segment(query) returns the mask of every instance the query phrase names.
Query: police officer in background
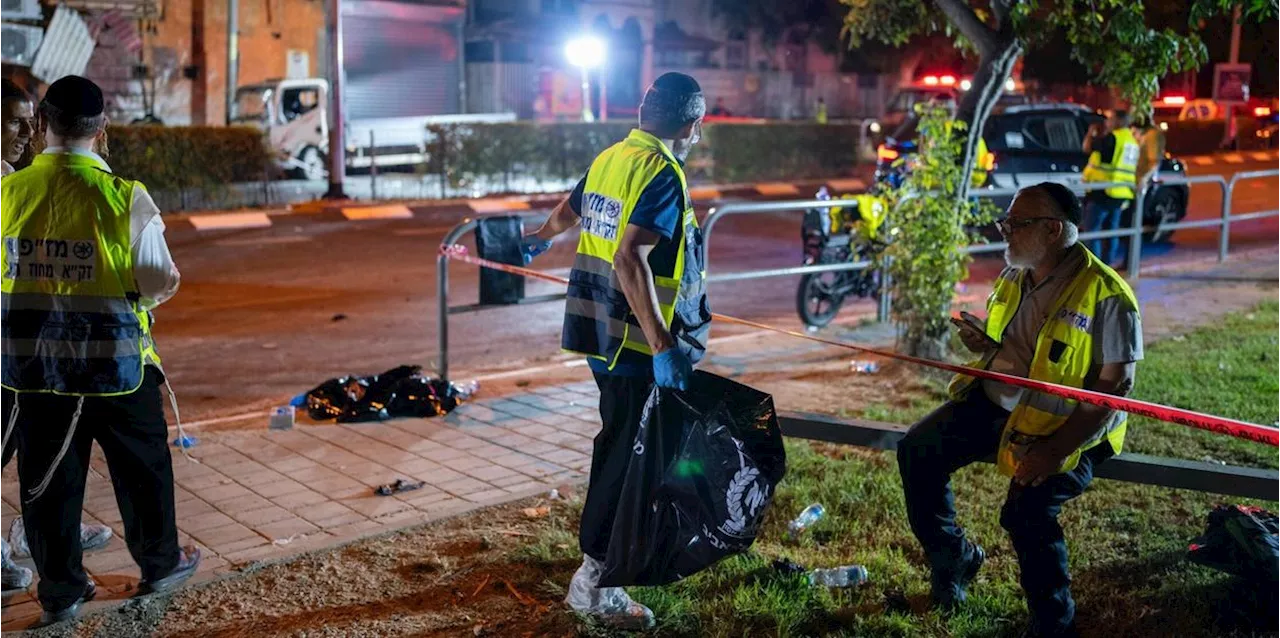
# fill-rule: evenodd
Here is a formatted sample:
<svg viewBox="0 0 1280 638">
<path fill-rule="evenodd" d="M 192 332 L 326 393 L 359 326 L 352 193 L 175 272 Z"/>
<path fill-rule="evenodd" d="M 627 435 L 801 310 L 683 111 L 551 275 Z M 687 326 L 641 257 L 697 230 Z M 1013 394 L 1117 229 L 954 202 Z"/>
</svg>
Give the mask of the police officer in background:
<svg viewBox="0 0 1280 638">
<path fill-rule="evenodd" d="M 168 592 L 195 573 L 201 554 L 194 548 L 179 548 L 175 515 L 173 475 L 160 387 L 164 381 L 151 333 L 149 311 L 176 293 L 179 277 L 164 239 L 160 213 L 142 185 L 113 175 L 104 160 L 91 150 L 105 135 L 106 120 L 102 90 L 86 78 L 71 75 L 52 83 L 39 107 L 49 147 L 27 168 L 0 181 L 0 213 L 3 219 L 3 341 L 2 374 L 6 416 L 5 437 L 16 439 L 22 514 L 39 579 L 37 595 L 43 609 L 41 626 L 72 618 L 97 591 L 83 569 L 80 521 L 92 441 L 97 441 L 105 454 L 122 518 L 126 544 L 141 570 L 140 593 Z"/>
<path fill-rule="evenodd" d="M 691 76 L 675 72 L 661 75 L 646 92 L 639 110 L 639 128 L 598 156 L 570 196 L 555 208 L 546 223 L 526 240 L 525 253 L 530 257 L 546 249 L 554 237 L 576 225 L 582 227 L 570 280 L 561 347 L 586 356 L 600 390 L 601 431 L 595 439 L 589 485 L 580 526 L 580 543 L 585 560 L 571 581 L 566 601 L 570 607 L 616 628 L 641 629 L 654 625 L 653 612 L 630 598 L 621 587 L 597 587 L 607 553 L 620 492 L 645 404 L 653 387 L 687 390 L 696 364 L 705 352 L 711 317 L 705 293 L 703 240 L 694 215 L 683 166 L 691 147 L 699 141 L 706 104 L 699 85 Z"/>
<path fill-rule="evenodd" d="M 1082 177 L 1085 184 L 1119 182 L 1126 185 L 1090 191 L 1086 194 L 1085 231 L 1117 230 L 1120 226 L 1122 213 L 1135 198 L 1136 175 L 1140 156 L 1140 145 L 1130 129 L 1130 115 L 1125 109 L 1112 110 L 1100 132 L 1095 124 L 1085 138 L 1083 149 L 1090 156 Z M 1102 262 L 1110 265 L 1114 263 L 1120 242 L 1119 237 L 1090 241 L 1090 249 Z"/>
</svg>

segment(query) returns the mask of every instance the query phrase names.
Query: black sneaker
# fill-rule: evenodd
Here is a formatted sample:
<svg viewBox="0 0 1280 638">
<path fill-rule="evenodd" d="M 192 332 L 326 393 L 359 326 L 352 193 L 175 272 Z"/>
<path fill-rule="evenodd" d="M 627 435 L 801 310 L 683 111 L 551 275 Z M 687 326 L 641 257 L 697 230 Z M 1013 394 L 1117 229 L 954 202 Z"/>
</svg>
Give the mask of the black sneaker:
<svg viewBox="0 0 1280 638">
<path fill-rule="evenodd" d="M 31 628 L 37 628 L 57 624 L 69 620 L 77 616 L 83 605 L 85 603 L 93 599 L 96 595 L 96 586 L 92 580 L 88 580 L 87 584 L 84 592 L 78 600 L 67 607 L 56 611 L 50 611 L 46 610 L 42 611 L 40 621 Z"/>
<path fill-rule="evenodd" d="M 140 582 L 138 595 L 146 595 L 158 593 L 167 593 L 177 588 L 195 574 L 201 558 L 201 553 L 199 549 L 194 547 L 185 547 L 180 550 L 180 559 L 178 565 L 166 576 L 153 580 L 145 580 Z"/>
<path fill-rule="evenodd" d="M 979 570 L 985 561 L 985 552 L 981 546 L 965 541 L 969 548 L 969 558 L 961 562 L 952 570 L 946 573 L 941 573 L 935 569 L 931 588 L 931 600 L 934 607 L 948 611 L 953 610 L 967 599 L 966 589 L 976 576 Z"/>
</svg>

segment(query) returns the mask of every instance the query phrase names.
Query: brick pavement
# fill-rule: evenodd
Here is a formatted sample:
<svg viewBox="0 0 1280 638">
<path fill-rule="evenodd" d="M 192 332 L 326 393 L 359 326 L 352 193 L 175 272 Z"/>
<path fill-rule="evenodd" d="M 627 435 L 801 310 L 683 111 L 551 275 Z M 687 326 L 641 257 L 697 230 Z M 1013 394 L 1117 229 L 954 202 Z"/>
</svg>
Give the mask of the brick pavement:
<svg viewBox="0 0 1280 638">
<path fill-rule="evenodd" d="M 261 430 L 208 433 L 189 451 L 200 463 L 190 462 L 174 451 L 178 524 L 181 543 L 198 545 L 205 554 L 196 581 L 219 578 L 258 561 L 270 561 L 540 493 L 562 483 L 584 480 L 589 469 L 592 440 L 600 426 L 595 385 L 589 382 L 541 388 L 522 395 L 478 400 L 462 406 L 446 417 L 344 425 L 299 423 L 293 430 L 279 431 Z M 117 604 L 135 591 L 139 573 L 123 542 L 123 530 L 104 457 L 95 445 L 84 503 L 84 521 L 109 524 L 116 535 L 106 548 L 85 554 L 84 565 L 99 586 L 99 597 L 86 611 Z M 6 598 L 3 603 L 3 631 L 26 628 L 41 612 L 32 590 Z M 5 532 L 19 510 L 15 463 L 4 470 L 0 518 Z M 373 494 L 373 487 L 401 478 L 425 481 L 422 489 L 384 497 Z M 29 558 L 18 562 L 31 568 Z"/>
</svg>

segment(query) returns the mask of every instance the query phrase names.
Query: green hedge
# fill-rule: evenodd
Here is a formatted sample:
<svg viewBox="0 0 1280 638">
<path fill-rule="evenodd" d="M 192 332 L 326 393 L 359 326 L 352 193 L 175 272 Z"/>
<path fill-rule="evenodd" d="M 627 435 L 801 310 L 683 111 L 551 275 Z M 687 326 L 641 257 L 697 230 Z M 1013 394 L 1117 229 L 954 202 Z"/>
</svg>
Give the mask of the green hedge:
<svg viewBox="0 0 1280 638">
<path fill-rule="evenodd" d="M 583 174 L 598 153 L 626 136 L 632 127 L 630 123 L 574 123 L 545 124 L 517 123 L 431 126 L 427 150 L 430 159 L 423 171 L 444 176 L 451 185 L 463 185 L 482 180 L 506 186 L 514 176 L 527 176 L 542 180 L 572 180 Z M 857 126 L 831 125 L 778 123 L 772 124 L 711 124 L 704 127 L 703 141 L 693 149 L 686 172 L 692 180 L 726 183 L 776 179 L 794 179 L 848 174 L 856 162 Z"/>
<path fill-rule="evenodd" d="M 108 129 L 109 163 L 116 174 L 140 181 L 152 192 L 216 191 L 231 183 L 263 180 L 270 168 L 270 157 L 261 130 L 249 127 L 172 127 L 150 126 L 113 126 Z"/>
</svg>

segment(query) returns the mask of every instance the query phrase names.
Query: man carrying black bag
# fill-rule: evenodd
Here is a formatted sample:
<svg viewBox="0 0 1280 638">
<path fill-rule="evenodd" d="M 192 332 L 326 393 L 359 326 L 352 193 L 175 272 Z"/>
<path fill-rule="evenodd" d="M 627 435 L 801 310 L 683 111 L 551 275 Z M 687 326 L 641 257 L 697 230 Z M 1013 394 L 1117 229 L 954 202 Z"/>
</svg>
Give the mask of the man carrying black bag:
<svg viewBox="0 0 1280 638">
<path fill-rule="evenodd" d="M 617 511 L 617 505 L 644 407 L 654 384 L 667 389 L 688 389 L 694 366 L 704 355 L 711 317 L 705 293 L 703 240 L 694 214 L 682 165 L 692 146 L 699 141 L 706 105 L 699 84 L 687 74 L 667 73 L 658 78 L 645 94 L 640 109 L 639 125 L 628 137 L 600 154 L 570 196 L 556 207 L 545 224 L 525 241 L 526 261 L 547 249 L 554 237 L 580 223 L 581 232 L 568 291 L 561 347 L 587 356 L 601 394 L 602 431 L 596 436 L 590 479 L 579 533 L 585 560 L 571 581 L 566 602 L 575 610 L 616 628 L 641 629 L 654 626 L 653 612 L 632 600 L 621 587 L 597 587 Z"/>
</svg>

